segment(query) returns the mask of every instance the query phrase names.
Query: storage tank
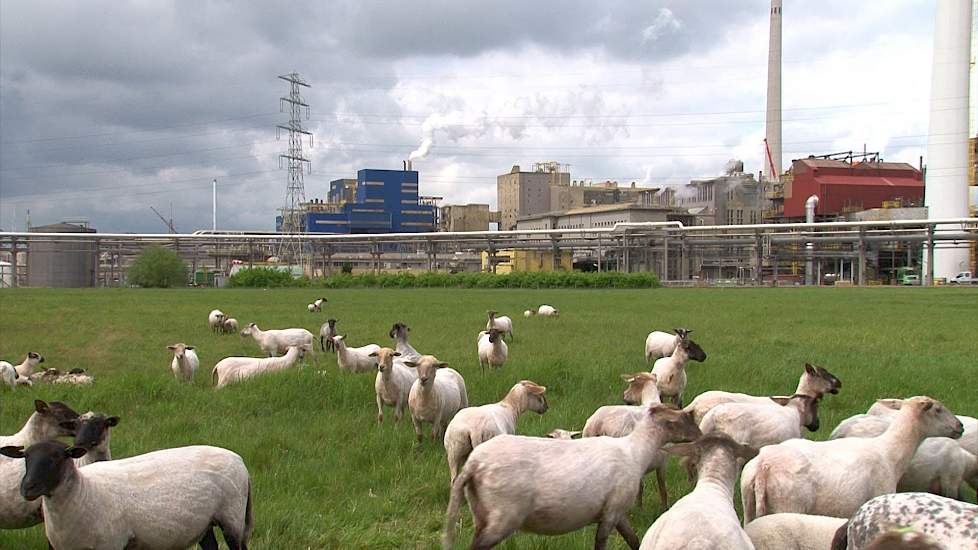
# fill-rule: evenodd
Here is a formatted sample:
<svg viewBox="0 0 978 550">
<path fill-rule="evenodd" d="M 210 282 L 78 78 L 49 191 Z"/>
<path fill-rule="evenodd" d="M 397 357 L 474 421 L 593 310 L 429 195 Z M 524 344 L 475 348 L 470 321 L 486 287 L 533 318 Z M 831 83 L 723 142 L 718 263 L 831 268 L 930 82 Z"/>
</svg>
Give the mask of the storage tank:
<svg viewBox="0 0 978 550">
<path fill-rule="evenodd" d="M 63 240 L 55 242 L 30 242 L 28 258 L 28 286 L 35 287 L 76 288 L 93 286 L 97 259 L 95 243 L 90 240 Z M 95 228 L 65 222 L 43 226 L 32 227 L 29 232 L 40 233 L 96 233 Z"/>
</svg>

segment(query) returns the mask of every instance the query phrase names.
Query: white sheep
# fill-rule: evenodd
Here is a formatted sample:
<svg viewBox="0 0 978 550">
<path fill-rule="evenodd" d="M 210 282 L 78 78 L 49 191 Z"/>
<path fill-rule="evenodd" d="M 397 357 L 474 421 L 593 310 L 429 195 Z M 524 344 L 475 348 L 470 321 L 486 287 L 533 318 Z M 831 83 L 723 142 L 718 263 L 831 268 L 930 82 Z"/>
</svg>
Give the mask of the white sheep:
<svg viewBox="0 0 978 550">
<path fill-rule="evenodd" d="M 14 366 L 14 368 L 18 375 L 18 378 L 22 378 L 29 379 L 37 368 L 39 364 L 44 363 L 45 360 L 43 356 L 35 352 L 28 352 L 24 360 L 19 364 Z"/>
<path fill-rule="evenodd" d="M 652 360 L 664 357 L 669 357 L 674 351 L 678 341 L 675 335 L 667 332 L 659 331 L 652 331 L 647 337 L 645 345 L 645 358 L 646 362 L 651 362 Z M 706 360 L 706 354 L 699 345 L 691 341 L 689 348 L 690 359 L 698 362 L 702 362 Z"/>
<path fill-rule="evenodd" d="M 16 389 L 17 381 L 19 376 L 12 364 L 6 361 L 0 361 L 0 382 L 4 385 L 9 386 L 11 390 Z"/>
<path fill-rule="evenodd" d="M 916 545 L 912 548 L 937 548 L 949 550 L 978 550 L 978 506 L 960 501 L 926 493 L 913 492 L 882 495 L 866 502 L 849 520 L 844 528 L 840 528 L 838 536 L 833 543 L 832 549 L 861 550 L 871 548 L 911 548 L 910 546 L 876 546 L 871 544 L 881 535 L 896 529 L 910 529 L 913 533 L 926 535 L 933 546 Z"/>
<path fill-rule="evenodd" d="M 238 332 L 239 326 L 238 320 L 234 318 L 229 317 L 224 319 L 222 325 L 222 333 L 233 334 Z"/>
<path fill-rule="evenodd" d="M 744 528 L 756 550 L 829 550 L 836 533 L 846 522 L 846 518 L 789 513 L 780 513 L 765 516 L 752 521 Z"/>
<path fill-rule="evenodd" d="M 228 316 L 218 309 L 214 309 L 209 313 L 208 318 L 208 325 L 212 332 L 218 332 L 222 330 L 223 326 L 223 321 Z"/>
<path fill-rule="evenodd" d="M 199 359 L 196 353 L 194 346 L 188 346 L 183 343 L 177 343 L 166 347 L 171 351 L 173 356 L 170 367 L 175 377 L 179 380 L 183 380 L 188 382 L 192 381 L 195 374 L 199 366 Z"/>
<path fill-rule="evenodd" d="M 499 316 L 497 312 L 491 310 L 487 312 L 488 317 L 488 321 L 486 325 L 486 331 L 496 328 L 503 333 L 508 334 L 511 340 L 514 340 L 513 325 L 511 318 L 507 316 Z"/>
<path fill-rule="evenodd" d="M 330 318 L 320 327 L 319 336 L 321 351 L 335 351 L 335 345 L 333 339 L 338 333 L 336 327 L 336 319 Z"/>
<path fill-rule="evenodd" d="M 304 348 L 292 345 L 284 356 L 276 357 L 228 357 L 219 361 L 212 370 L 212 381 L 215 389 L 220 389 L 230 384 L 250 378 L 254 376 L 294 367 L 304 355 Z"/>
<path fill-rule="evenodd" d="M 959 443 L 963 449 L 973 454 L 978 455 L 978 418 L 959 415 L 957 417 L 962 423 L 964 427 L 964 433 L 959 440 Z"/>
<path fill-rule="evenodd" d="M 713 390 L 698 394 L 684 409 L 692 413 L 698 424 L 709 410 L 719 404 L 732 402 L 745 403 L 770 404 L 771 397 L 756 396 L 740 393 Z M 841 386 L 841 382 L 824 368 L 806 363 L 794 394 L 806 395 L 817 398 L 827 393 L 837 394 Z"/>
<path fill-rule="evenodd" d="M 690 342 L 688 335 L 692 332 L 681 328 L 677 328 L 675 337 L 676 345 L 670 356 L 657 359 L 653 365 L 652 373 L 656 374 L 659 391 L 665 401 L 670 401 L 682 408 L 682 399 L 687 383 L 687 378 L 685 367 L 689 359 Z"/>
<path fill-rule="evenodd" d="M 739 443 L 756 449 L 795 438 L 801 438 L 803 428 L 813 431 L 819 430 L 818 407 L 819 399 L 799 394 L 791 397 L 782 403 L 771 401 L 767 404 L 739 403 L 726 403 L 716 406 L 707 413 L 699 424 L 700 429 L 705 433 L 718 432 L 723 433 Z"/>
<path fill-rule="evenodd" d="M 507 435 L 497 436 L 477 447 L 472 453 L 452 485 L 442 546 L 447 550 L 454 547 L 457 520 L 463 500 L 468 498 L 475 528 L 471 548 L 490 548 L 500 543 L 518 530 L 547 535 L 564 534 L 597 522 L 594 548 L 603 549 L 612 530 L 617 529 L 632 549 L 638 548 L 639 540 L 630 525 L 627 512 L 634 505 L 640 482 L 659 448 L 665 443 L 695 440 L 701 434 L 688 414 L 659 405 L 652 407 L 640 423 L 628 436 L 620 438 L 600 437 L 566 440 Z"/>
<path fill-rule="evenodd" d="M 255 323 L 251 323 L 240 333 L 242 337 L 251 336 L 263 351 L 270 357 L 280 353 L 285 353 L 289 347 L 296 346 L 302 347 L 306 353 L 312 354 L 314 350 L 312 333 L 302 328 L 279 329 L 262 331 Z"/>
<path fill-rule="evenodd" d="M 61 373 L 57 368 L 48 368 L 41 372 L 35 373 L 28 379 L 18 379 L 19 384 L 22 380 L 31 385 L 36 382 L 39 383 L 56 384 L 73 385 L 90 385 L 94 383 L 94 377 L 86 373 L 85 369 L 79 368 L 73 369 L 67 373 Z"/>
<path fill-rule="evenodd" d="M 408 341 L 408 335 L 411 329 L 406 325 L 397 321 L 389 332 L 389 336 L 395 340 L 395 350 L 400 353 L 401 361 L 418 361 L 423 355 L 416 350 Z"/>
<path fill-rule="evenodd" d="M 74 437 L 76 434 L 78 414 L 63 403 L 34 400 L 35 411 L 18 433 L 8 436 L 0 436 L 0 448 L 8 446 L 29 446 L 39 442 L 60 437 Z M 20 484 L 25 472 L 24 463 L 0 456 L 0 529 L 17 529 L 29 527 L 42 522 L 40 501 L 27 501 L 20 495 Z"/>
<path fill-rule="evenodd" d="M 896 491 L 898 482 L 907 470 L 915 450 L 922 440 L 927 436 L 960 437 L 963 426 L 940 401 L 921 396 L 903 400 L 901 409 L 885 432 L 875 438 L 849 438 L 815 442 L 803 439 L 795 439 L 762 448 L 758 457 L 748 463 L 743 470 L 741 488 L 745 525 L 755 518 L 773 513 L 788 512 L 847 517 L 854 513 L 863 503 L 876 496 Z"/>
<path fill-rule="evenodd" d="M 121 460 L 105 461 L 78 468 L 71 459 L 81 458 L 87 452 L 82 447 L 69 447 L 59 441 L 44 441 L 25 448 L 18 446 L 3 447 L 0 452 L 7 457 L 26 459 L 26 470 L 21 491 L 27 499 L 43 501 L 45 533 L 51 547 L 63 549 L 140 547 L 149 550 L 187 548 L 200 542 L 203 548 L 216 548 L 212 525 L 220 527 L 229 548 L 239 550 L 246 548 L 253 527 L 250 477 L 240 456 L 228 450 L 209 446 L 196 446 L 161 450 Z"/>
<path fill-rule="evenodd" d="M 499 368 L 503 366 L 508 357 L 508 347 L 503 338 L 503 333 L 497 329 L 491 329 L 488 331 L 480 331 L 477 342 L 477 349 L 480 367 L 484 370 L 487 366 L 490 368 Z"/>
<path fill-rule="evenodd" d="M 77 432 L 74 442 L 74 446 L 83 448 L 87 451 L 85 455 L 75 460 L 75 464 L 80 467 L 98 462 L 111 460 L 110 441 L 110 428 L 119 425 L 119 416 L 107 416 L 101 413 L 90 411 L 81 415 L 76 421 L 76 428 Z"/>
<path fill-rule="evenodd" d="M 739 468 L 738 461 L 748 460 L 756 455 L 756 450 L 738 443 L 723 434 L 708 434 L 693 443 L 673 446 L 668 452 L 686 456 L 688 465 L 697 471 L 695 488 L 680 499 L 667 511 L 656 519 L 643 538 L 640 550 L 672 550 L 678 548 L 728 550 L 754 550 L 754 546 L 741 526 L 733 502 L 734 490 Z"/>
<path fill-rule="evenodd" d="M 422 422 L 432 423 L 431 434 L 432 440 L 441 439 L 444 434 L 445 427 L 458 411 L 468 406 L 467 391 L 463 377 L 456 371 L 433 356 L 425 355 L 417 362 L 405 362 L 405 366 L 417 369 L 418 379 L 413 382 L 409 394 L 409 404 L 418 447 L 423 443 Z"/>
<path fill-rule="evenodd" d="M 492 438 L 504 434 L 515 434 L 518 417 L 527 410 L 542 414 L 547 411 L 548 405 L 545 395 L 546 388 L 528 380 L 522 380 L 513 386 L 502 400 L 496 403 L 475 407 L 462 408 L 447 425 L 444 441 L 451 479 L 455 478 L 473 449 Z"/>
<path fill-rule="evenodd" d="M 551 317 L 555 317 L 559 316 L 559 310 L 553 306 L 547 305 L 540 305 L 537 309 L 537 314 L 541 316 Z"/>
<path fill-rule="evenodd" d="M 395 361 L 395 357 L 401 357 L 400 353 L 388 348 L 382 348 L 368 355 L 376 359 L 378 373 L 375 380 L 375 394 L 378 411 L 377 422 L 383 422 L 384 413 L 383 406 L 385 405 L 393 407 L 395 422 L 400 420 L 407 405 L 412 385 L 417 378 L 417 371 L 406 366 L 400 361 Z"/>
<path fill-rule="evenodd" d="M 325 297 L 319 298 L 314 301 L 314 302 L 307 305 L 307 310 L 312 313 L 316 312 L 320 312 L 324 303 L 328 301 Z"/>
<path fill-rule="evenodd" d="M 571 431 L 557 428 L 548 433 L 547 437 L 554 439 L 563 440 L 569 440 L 576 439 L 582 436 L 583 432 L 581 431 Z"/>
<path fill-rule="evenodd" d="M 536 311 L 529 309 L 525 310 L 524 309 L 523 315 L 525 318 L 529 318 L 535 315 Z"/>
<path fill-rule="evenodd" d="M 376 368 L 377 360 L 370 356 L 381 349 L 381 345 L 371 344 L 359 347 L 347 347 L 344 335 L 337 335 L 333 337 L 334 347 L 336 354 L 338 368 L 345 371 L 356 373 L 362 373 L 373 372 Z"/>
</svg>

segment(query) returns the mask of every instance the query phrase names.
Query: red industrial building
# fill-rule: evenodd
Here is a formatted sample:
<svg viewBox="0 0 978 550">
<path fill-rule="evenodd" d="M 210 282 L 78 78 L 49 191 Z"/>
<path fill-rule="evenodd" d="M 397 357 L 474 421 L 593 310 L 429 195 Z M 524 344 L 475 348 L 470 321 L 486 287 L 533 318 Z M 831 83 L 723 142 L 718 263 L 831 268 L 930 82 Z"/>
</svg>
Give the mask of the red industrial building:
<svg viewBox="0 0 978 550">
<path fill-rule="evenodd" d="M 805 215 L 805 200 L 812 195 L 818 195 L 817 220 L 832 219 L 857 211 L 882 207 L 886 204 L 898 203 L 902 206 L 923 206 L 924 184 L 922 172 L 908 163 L 863 161 L 854 163 L 841 160 L 810 157 L 793 161 L 791 167 L 784 177 L 782 186 L 768 196 L 775 202 L 770 217 L 783 221 L 803 220 Z"/>
</svg>

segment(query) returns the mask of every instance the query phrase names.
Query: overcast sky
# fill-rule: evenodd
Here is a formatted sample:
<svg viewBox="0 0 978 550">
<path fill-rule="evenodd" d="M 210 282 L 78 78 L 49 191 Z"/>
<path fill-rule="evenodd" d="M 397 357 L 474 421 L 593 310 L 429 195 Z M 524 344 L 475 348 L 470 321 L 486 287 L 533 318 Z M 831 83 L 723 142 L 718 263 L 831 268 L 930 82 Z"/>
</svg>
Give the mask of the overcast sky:
<svg viewBox="0 0 978 550">
<path fill-rule="evenodd" d="M 149 206 L 172 216 L 181 233 L 211 227 L 211 178 L 218 178 L 219 228 L 269 230 L 285 197 L 286 175 L 276 157 L 288 144 L 276 138 L 275 124 L 286 120 L 277 100 L 288 88 L 276 75 L 297 71 L 313 86 L 304 93 L 312 111 L 307 126 L 315 135 L 311 172 L 305 179 L 307 198 L 324 197 L 329 181 L 366 168 L 396 168 L 427 139 L 428 156 L 415 161 L 423 194 L 443 196 L 450 203 L 495 202 L 495 175 L 545 159 L 569 164 L 573 179 L 614 180 L 658 186 L 721 173 L 728 159 L 740 158 L 751 172 L 762 169 L 769 3 L 762 0 L 602 1 L 433 0 L 414 2 L 367 0 L 311 2 L 133 2 L 33 0 L 0 4 L 0 227 L 23 229 L 28 208 L 35 226 L 83 216 L 101 231 L 156 232 L 166 230 Z M 916 163 L 925 151 L 934 0 L 871 2 L 784 0 L 784 163 L 802 156 L 867 147 L 889 160 Z"/>
</svg>

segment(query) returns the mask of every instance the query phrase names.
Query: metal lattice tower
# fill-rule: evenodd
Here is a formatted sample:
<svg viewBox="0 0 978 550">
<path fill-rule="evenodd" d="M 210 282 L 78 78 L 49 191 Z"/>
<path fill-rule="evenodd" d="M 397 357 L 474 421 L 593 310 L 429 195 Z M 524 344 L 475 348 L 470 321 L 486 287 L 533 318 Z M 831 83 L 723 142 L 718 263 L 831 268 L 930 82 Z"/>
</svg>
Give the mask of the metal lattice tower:
<svg viewBox="0 0 978 550">
<path fill-rule="evenodd" d="M 297 235 L 305 232 L 302 210 L 302 205 L 305 201 L 303 170 L 311 170 L 311 161 L 303 156 L 302 135 L 309 135 L 309 146 L 313 147 L 313 134 L 302 127 L 302 111 L 305 110 L 305 119 L 309 119 L 309 106 L 304 100 L 300 92 L 301 87 L 311 87 L 294 72 L 277 77 L 290 83 L 290 91 L 288 96 L 280 98 L 280 111 L 288 111 L 291 117 L 287 123 L 277 125 L 277 139 L 281 137 L 282 129 L 288 132 L 289 146 L 287 152 L 278 155 L 280 168 L 284 165 L 288 167 L 286 200 L 281 212 L 282 218 L 281 233 L 288 235 Z M 281 260 L 301 267 L 303 263 L 303 244 L 301 239 L 282 239 L 277 254 Z"/>
</svg>

